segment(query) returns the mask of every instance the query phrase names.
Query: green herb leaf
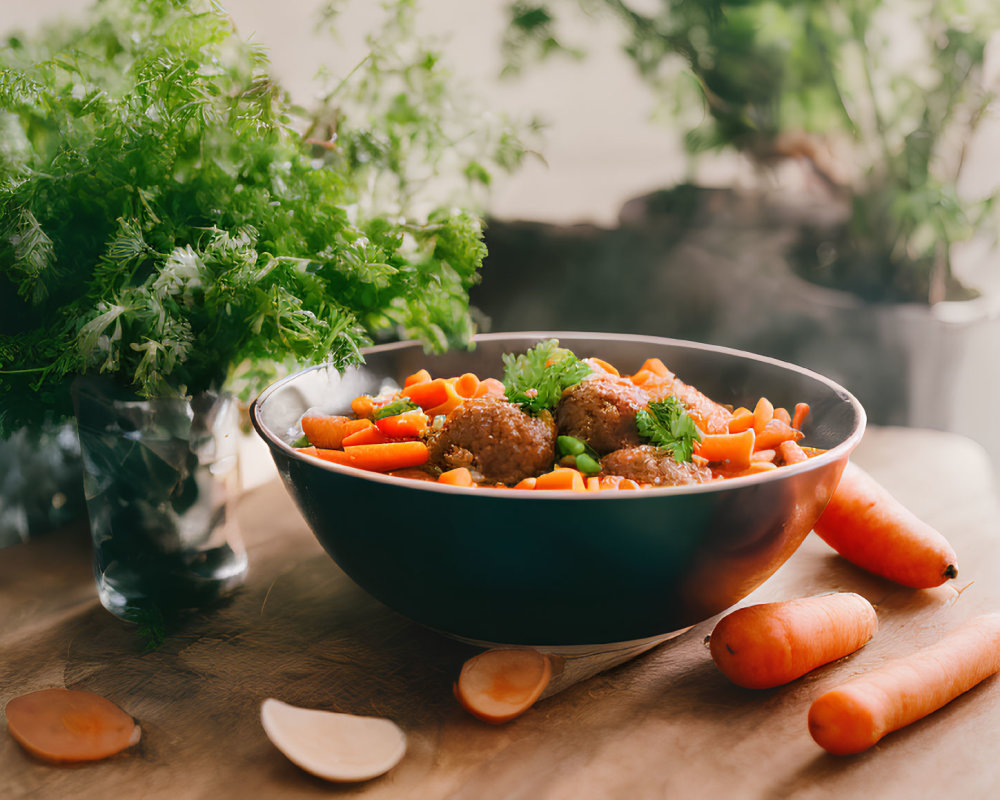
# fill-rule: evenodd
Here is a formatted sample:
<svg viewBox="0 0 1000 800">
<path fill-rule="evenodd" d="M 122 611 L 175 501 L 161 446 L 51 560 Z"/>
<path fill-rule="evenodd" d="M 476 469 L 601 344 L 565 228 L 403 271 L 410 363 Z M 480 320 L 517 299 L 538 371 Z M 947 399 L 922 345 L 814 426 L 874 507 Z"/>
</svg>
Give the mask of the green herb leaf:
<svg viewBox="0 0 1000 800">
<path fill-rule="evenodd" d="M 695 443 L 701 441 L 701 435 L 693 420 L 687 413 L 682 403 L 674 397 L 668 397 L 664 400 L 649 403 L 648 410 L 640 410 L 636 415 L 636 422 L 640 435 L 650 441 L 654 446 L 671 452 L 676 462 L 685 462 L 691 460 Z"/>
<path fill-rule="evenodd" d="M 592 371 L 589 365 L 579 360 L 571 351 L 560 347 L 557 339 L 549 339 L 541 342 L 521 355 L 504 354 L 502 359 L 505 366 L 504 383 L 508 400 L 521 405 L 522 409 L 535 416 L 542 411 L 555 408 L 564 390 L 578 383 Z"/>
<path fill-rule="evenodd" d="M 417 410 L 421 407 L 408 398 L 404 397 L 387 404 L 374 412 L 371 419 L 377 420 L 392 416 L 398 415 L 410 411 Z"/>
</svg>

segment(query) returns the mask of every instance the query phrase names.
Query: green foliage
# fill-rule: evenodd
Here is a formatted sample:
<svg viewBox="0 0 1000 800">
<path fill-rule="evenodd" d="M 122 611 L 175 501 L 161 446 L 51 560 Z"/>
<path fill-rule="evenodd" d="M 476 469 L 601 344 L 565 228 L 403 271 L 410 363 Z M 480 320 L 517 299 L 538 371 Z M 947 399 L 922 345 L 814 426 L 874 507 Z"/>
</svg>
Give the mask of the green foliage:
<svg viewBox="0 0 1000 800">
<path fill-rule="evenodd" d="M 477 165 L 476 180 L 488 183 L 487 163 L 513 168 L 525 152 L 509 126 L 456 115 L 449 94 L 452 80 L 432 50 L 395 47 L 413 38 L 412 2 L 399 0 L 371 44 L 371 53 L 303 123 L 301 111 L 272 79 L 264 50 L 239 38 L 223 9 L 209 0 L 101 0 L 79 23 L 49 29 L 34 39 L 12 37 L 0 55 L 0 430 L 69 412 L 69 383 L 78 374 L 104 372 L 144 396 L 182 395 L 224 385 L 251 393 L 283 367 L 326 359 L 339 367 L 360 360 L 359 348 L 376 337 L 413 336 L 437 350 L 466 343 L 473 331 L 467 300 L 485 255 L 478 216 L 454 206 L 432 181 L 433 173 L 467 174 L 461 165 L 446 161 L 457 153 Z"/>
<path fill-rule="evenodd" d="M 714 0 L 702 3 L 677 0 L 638 3 L 625 0 L 518 0 L 509 4 L 511 21 L 504 48 L 517 51 L 510 65 L 521 66 L 528 55 L 543 56 L 560 49 L 557 9 L 578 6 L 624 34 L 624 51 L 682 129 L 691 157 L 709 150 L 734 148 L 765 164 L 787 156 L 811 159 L 818 173 L 852 197 L 852 217 L 834 255 L 837 278 L 872 299 L 938 299 L 949 274 L 949 246 L 979 231 L 992 231 L 994 196 L 961 202 L 954 189 L 971 138 L 996 92 L 984 74 L 986 42 L 1000 27 L 1000 6 L 990 0 L 921 0 L 905 3 L 888 0 Z M 832 174 L 819 150 L 826 140 L 842 146 L 841 161 L 854 175 Z"/>
<path fill-rule="evenodd" d="M 513 403 L 520 404 L 523 410 L 534 415 L 556 407 L 564 390 L 578 383 L 592 371 L 589 365 L 579 360 L 571 351 L 560 347 L 557 339 L 548 339 L 520 354 L 504 354 L 502 358 L 505 368 L 503 381 L 507 399 Z"/>
<path fill-rule="evenodd" d="M 639 433 L 653 445 L 672 454 L 676 462 L 685 462 L 691 460 L 695 444 L 701 440 L 701 435 L 693 420 L 687 413 L 682 403 L 674 397 L 668 397 L 661 401 L 651 402 L 646 409 L 638 411 L 636 415 L 636 422 Z"/>
</svg>

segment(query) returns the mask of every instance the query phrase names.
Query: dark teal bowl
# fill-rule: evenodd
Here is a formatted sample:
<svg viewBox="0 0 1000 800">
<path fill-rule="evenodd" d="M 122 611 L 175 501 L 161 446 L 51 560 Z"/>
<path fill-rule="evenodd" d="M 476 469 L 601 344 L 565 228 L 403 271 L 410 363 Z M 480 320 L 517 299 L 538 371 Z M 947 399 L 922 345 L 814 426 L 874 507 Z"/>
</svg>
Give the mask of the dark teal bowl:
<svg viewBox="0 0 1000 800">
<path fill-rule="evenodd" d="M 863 435 L 865 411 L 851 393 L 822 376 L 793 365 L 731 349 L 653 337 L 583 333 L 535 332 L 478 336 L 474 350 L 429 357 L 418 343 L 398 343 L 366 349 L 364 365 L 341 374 L 324 366 L 308 368 L 268 386 L 251 406 L 251 422 L 269 447 L 280 474 L 313 532 L 336 563 L 364 590 L 399 613 L 439 631 L 474 641 L 539 646 L 601 645 L 659 637 L 695 624 L 735 604 L 768 578 L 798 548 L 827 503 L 850 454 Z M 351 400 L 424 368 L 444 377 L 472 371 L 482 377 L 502 375 L 501 354 L 521 351 L 551 336 L 582 357 L 596 356 L 632 373 L 649 357 L 658 357 L 682 379 L 722 403 L 752 407 L 761 395 L 786 408 L 805 401 L 812 407 L 802 443 L 827 450 L 804 463 L 759 475 L 691 486 L 595 494 L 459 488 L 390 477 L 323 462 L 298 454 L 291 445 L 302 433 L 297 422 L 308 408 L 348 414 Z"/>
</svg>

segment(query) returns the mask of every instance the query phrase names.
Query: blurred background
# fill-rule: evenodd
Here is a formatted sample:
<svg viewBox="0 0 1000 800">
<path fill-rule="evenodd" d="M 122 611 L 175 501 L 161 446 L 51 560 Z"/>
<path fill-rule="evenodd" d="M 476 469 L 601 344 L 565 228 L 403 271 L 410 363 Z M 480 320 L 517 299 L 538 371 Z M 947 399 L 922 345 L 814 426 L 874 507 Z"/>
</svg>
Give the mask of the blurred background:
<svg viewBox="0 0 1000 800">
<path fill-rule="evenodd" d="M 928 427 L 961 433 L 979 442 L 1000 465 L 1000 425 L 994 410 L 1000 397 L 1000 272 L 996 251 L 996 193 L 1000 187 L 1000 114 L 994 95 L 1000 84 L 1000 14 L 994 2 L 902 2 L 898 0 L 685 3 L 678 0 L 554 0 L 550 2 L 425 0 L 417 5 L 415 36 L 431 43 L 466 94 L 468 114 L 503 119 L 521 132 L 527 151 L 510 170 L 483 179 L 472 198 L 487 222 L 484 279 L 471 293 L 480 327 L 486 330 L 576 330 L 642 333 L 710 342 L 786 359 L 828 375 L 859 396 L 874 424 Z M 275 77 L 305 106 L 363 60 L 386 11 L 380 2 L 225 0 L 239 32 L 267 48 Z M 0 31 L 30 30 L 79 9 L 77 0 L 5 3 Z M 0 459 L 0 479 L 14 480 L 13 458 Z"/>
</svg>

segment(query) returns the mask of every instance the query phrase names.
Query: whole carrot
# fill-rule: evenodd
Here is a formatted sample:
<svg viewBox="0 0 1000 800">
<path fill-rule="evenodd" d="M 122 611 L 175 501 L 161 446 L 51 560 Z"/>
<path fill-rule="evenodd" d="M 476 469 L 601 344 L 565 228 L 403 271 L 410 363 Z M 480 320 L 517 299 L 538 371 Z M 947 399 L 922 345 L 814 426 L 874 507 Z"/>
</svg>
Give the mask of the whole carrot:
<svg viewBox="0 0 1000 800">
<path fill-rule="evenodd" d="M 852 653 L 866 644 L 878 629 L 877 617 L 871 604 L 860 595 L 845 592 L 744 607 L 725 616 L 716 626 L 710 637 L 710 652 L 718 668 L 733 682 L 742 687 L 756 689 L 772 688 L 789 682 L 820 666 Z"/>
<path fill-rule="evenodd" d="M 827 507 L 814 527 L 815 532 L 845 558 L 861 568 L 911 588 L 931 588 L 957 576 L 957 558 L 950 544 L 941 534 L 915 516 L 874 479 L 850 461 Z"/>
<path fill-rule="evenodd" d="M 971 619 L 933 645 L 908 656 L 894 660 L 872 671 L 859 676 L 822 695 L 813 702 L 808 715 L 809 730 L 815 742 L 834 755 L 856 754 L 868 749 L 889 733 L 899 729 L 933 712 L 1000 670 L 1000 614 L 992 613 Z"/>
</svg>

